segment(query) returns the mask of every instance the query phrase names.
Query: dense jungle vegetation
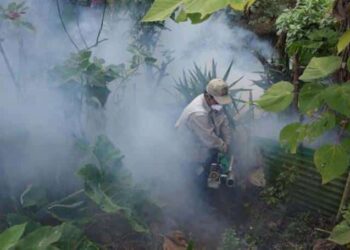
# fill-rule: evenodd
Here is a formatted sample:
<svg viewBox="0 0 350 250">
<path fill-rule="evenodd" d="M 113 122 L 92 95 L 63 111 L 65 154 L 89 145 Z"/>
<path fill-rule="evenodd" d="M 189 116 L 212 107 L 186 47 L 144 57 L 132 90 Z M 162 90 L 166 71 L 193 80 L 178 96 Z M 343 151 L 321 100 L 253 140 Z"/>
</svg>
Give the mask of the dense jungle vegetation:
<svg viewBox="0 0 350 250">
<path fill-rule="evenodd" d="M 66 40 L 67 56 L 45 72 L 30 72 L 28 79 L 42 78 L 51 89 L 63 96 L 63 119 L 69 121 L 68 129 L 73 146 L 69 151 L 71 166 L 56 170 L 48 177 L 39 171 L 34 173 L 34 183 L 13 183 L 8 171 L 16 167 L 0 159 L 0 250 L 21 249 L 41 250 L 52 249 L 170 249 L 350 249 L 350 0 L 141 0 L 52 0 L 50 4 L 56 16 L 52 17 Z M 250 51 L 262 68 L 258 78 L 251 81 L 255 88 L 259 88 L 264 94 L 254 100 L 252 85 L 239 87 L 244 75 L 235 75 L 229 89 L 234 103 L 225 108 L 234 134 L 238 127 L 257 122 L 260 113 L 290 121 L 279 132 L 279 144 L 293 158 L 303 147 L 313 145 L 313 163 L 325 186 L 341 177 L 346 179 L 337 215 L 326 216 L 317 211 L 295 208 L 288 195 L 297 175 L 293 168 L 283 171 L 272 181 L 261 187 L 255 187 L 242 179 L 234 189 L 222 190 L 210 200 L 209 213 L 216 219 L 213 224 L 203 219 L 207 214 L 179 218 L 164 208 L 168 206 L 167 201 L 159 199 L 148 190 L 159 183 L 150 181 L 149 187 L 136 181 L 123 160 L 128 157 L 107 134 L 105 111 L 109 100 L 113 100 L 117 106 L 124 101 L 123 97 L 127 91 L 137 91 L 131 82 L 143 75 L 153 83 L 148 88 L 157 93 L 164 90 L 163 82 L 172 82 L 173 86 L 168 92 L 175 93 L 180 109 L 202 92 L 209 80 L 220 76 L 226 80 L 233 75 L 234 61 L 227 65 L 219 65 L 214 57 L 208 67 L 202 67 L 201 62 L 194 62 L 193 68 L 184 68 L 182 76 L 169 74 L 169 66 L 177 63 L 177 59 L 170 49 L 160 50 L 159 36 L 168 29 L 169 22 L 199 25 L 224 16 L 230 28 L 237 26 L 252 32 L 272 46 L 275 52 L 271 58 L 267 58 L 258 51 Z M 25 59 L 25 45 L 43 24 L 31 19 L 30 1 L 11 1 L 0 2 L 0 84 L 4 86 L 4 99 L 8 86 L 15 94 L 12 98 L 26 107 L 25 97 L 28 87 L 19 72 L 31 67 L 31 59 Z M 130 32 L 127 49 L 131 59 L 116 65 L 95 53 L 109 39 L 102 36 L 104 29 L 112 30 L 123 18 L 129 20 Z M 9 137 L 4 130 L 0 144 L 0 157 L 14 153 L 14 158 L 22 158 L 16 153 L 25 142 L 26 131 L 16 131 L 16 137 Z M 79 20 L 84 12 L 92 13 L 97 31 L 92 37 L 85 34 Z M 6 47 L 16 46 L 19 62 L 16 66 L 12 50 Z M 159 103 L 152 103 L 154 96 L 146 97 L 155 108 Z M 182 211 L 190 210 L 191 205 L 183 204 Z M 91 113 L 98 114 L 98 119 L 88 118 Z M 120 32 L 117 40 L 125 40 Z M 198 204 L 203 201 L 186 200 Z M 24 173 L 14 171 L 14 176 Z M 57 159 L 48 159 L 54 164 Z M 43 47 L 50 46 L 41 41 Z M 116 89 L 109 87 L 115 83 Z"/>
</svg>

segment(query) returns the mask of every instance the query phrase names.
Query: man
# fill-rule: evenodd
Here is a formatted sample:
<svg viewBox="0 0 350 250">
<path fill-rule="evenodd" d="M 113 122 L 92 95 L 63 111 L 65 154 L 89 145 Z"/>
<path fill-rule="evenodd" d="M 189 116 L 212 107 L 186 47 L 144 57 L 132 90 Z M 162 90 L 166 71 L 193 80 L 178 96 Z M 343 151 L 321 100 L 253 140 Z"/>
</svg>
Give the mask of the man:
<svg viewBox="0 0 350 250">
<path fill-rule="evenodd" d="M 176 128 L 184 132 L 180 133 L 186 137 L 186 146 L 191 145 L 192 149 L 186 151 L 190 154 L 188 161 L 198 166 L 207 167 L 216 160 L 218 152 L 228 153 L 230 142 L 231 144 L 231 128 L 230 130 L 228 119 L 223 109 L 223 105 L 226 105 L 232 103 L 231 97 L 228 95 L 229 88 L 226 82 L 221 79 L 213 79 L 208 84 L 204 93 L 198 96 L 185 108 L 176 124 Z"/>
</svg>

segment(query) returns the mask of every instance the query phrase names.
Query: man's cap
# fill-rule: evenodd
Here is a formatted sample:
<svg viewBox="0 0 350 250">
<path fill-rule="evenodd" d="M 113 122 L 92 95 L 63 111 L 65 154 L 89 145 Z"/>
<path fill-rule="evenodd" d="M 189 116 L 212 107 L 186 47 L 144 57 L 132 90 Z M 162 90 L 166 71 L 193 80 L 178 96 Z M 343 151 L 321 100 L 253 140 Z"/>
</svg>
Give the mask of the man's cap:
<svg viewBox="0 0 350 250">
<path fill-rule="evenodd" d="M 215 100 L 218 104 L 223 105 L 232 103 L 232 100 L 229 94 L 229 88 L 227 84 L 224 80 L 220 79 L 212 79 L 208 84 L 206 88 L 207 93 L 212 96 L 213 96 Z"/>
</svg>

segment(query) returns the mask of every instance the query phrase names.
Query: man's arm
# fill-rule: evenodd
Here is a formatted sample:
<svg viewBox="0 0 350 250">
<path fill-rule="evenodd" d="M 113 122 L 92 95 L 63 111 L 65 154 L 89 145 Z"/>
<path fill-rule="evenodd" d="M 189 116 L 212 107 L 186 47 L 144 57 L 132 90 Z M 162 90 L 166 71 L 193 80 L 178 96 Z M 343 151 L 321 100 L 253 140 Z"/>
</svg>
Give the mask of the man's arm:
<svg viewBox="0 0 350 250">
<path fill-rule="evenodd" d="M 226 114 L 223 114 L 224 118 L 223 117 L 223 122 L 220 129 L 222 131 L 220 131 L 224 141 L 228 146 L 231 145 L 232 141 L 232 128 L 230 126 L 229 121 Z"/>
<path fill-rule="evenodd" d="M 227 150 L 227 145 L 224 140 L 219 137 L 215 134 L 215 128 L 210 119 L 206 114 L 194 114 L 190 116 L 189 121 L 189 126 L 191 130 L 204 145 L 209 148 L 213 149 L 217 149 L 222 152 L 226 152 Z"/>
</svg>

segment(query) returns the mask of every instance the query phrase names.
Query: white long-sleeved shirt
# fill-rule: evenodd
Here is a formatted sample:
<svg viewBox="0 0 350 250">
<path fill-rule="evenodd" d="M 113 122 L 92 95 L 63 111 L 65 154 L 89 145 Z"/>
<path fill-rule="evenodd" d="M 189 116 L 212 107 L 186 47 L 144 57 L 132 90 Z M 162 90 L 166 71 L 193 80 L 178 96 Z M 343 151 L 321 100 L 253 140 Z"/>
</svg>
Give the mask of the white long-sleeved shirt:
<svg viewBox="0 0 350 250">
<path fill-rule="evenodd" d="M 224 151 L 225 147 L 231 143 L 232 134 L 226 114 L 222 111 L 215 111 L 210 108 L 205 99 L 204 94 L 201 94 L 192 101 L 184 110 L 176 123 L 176 128 L 189 131 L 192 135 L 192 139 L 195 144 L 195 147 L 198 147 L 195 158 L 199 161 L 204 161 L 208 156 L 207 154 L 209 150 L 216 149 L 220 151 Z"/>
</svg>

